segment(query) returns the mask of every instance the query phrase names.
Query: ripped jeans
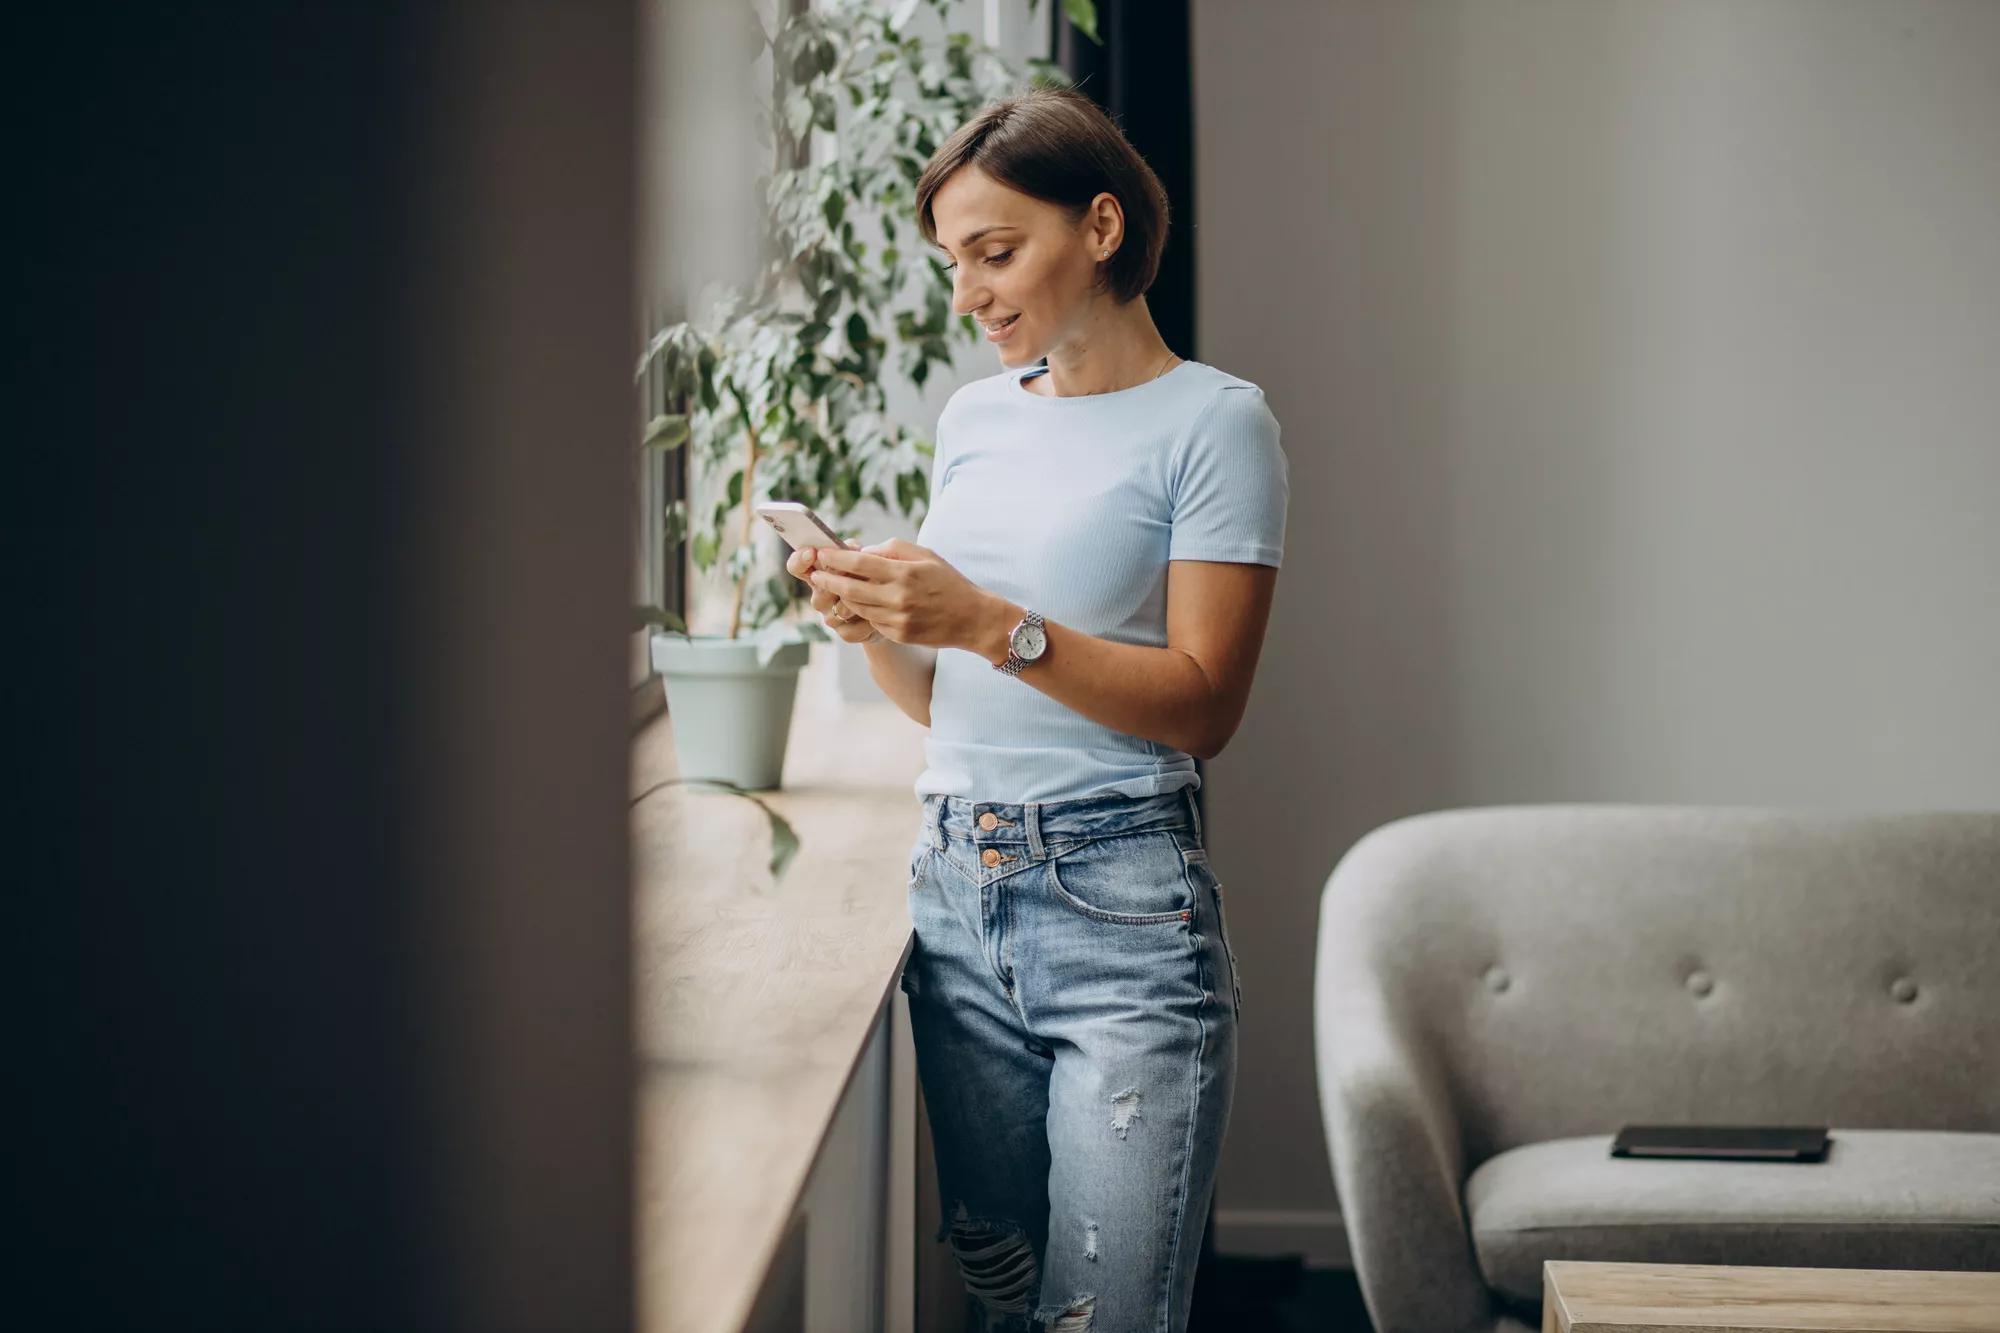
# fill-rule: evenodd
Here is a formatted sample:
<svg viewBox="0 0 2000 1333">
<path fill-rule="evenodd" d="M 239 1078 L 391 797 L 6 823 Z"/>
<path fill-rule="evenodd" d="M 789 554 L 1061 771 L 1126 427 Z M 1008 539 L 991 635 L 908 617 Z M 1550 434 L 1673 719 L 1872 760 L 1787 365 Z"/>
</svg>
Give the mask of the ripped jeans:
<svg viewBox="0 0 2000 1333">
<path fill-rule="evenodd" d="M 1240 988 L 1191 788 L 1149 797 L 1104 796 L 1010 805 L 927 793 L 923 831 L 911 850 L 908 902 L 917 942 L 902 976 L 938 1168 L 942 1222 L 934 1239 L 947 1239 L 988 1333 L 1182 1333 L 1235 1082 Z"/>
</svg>

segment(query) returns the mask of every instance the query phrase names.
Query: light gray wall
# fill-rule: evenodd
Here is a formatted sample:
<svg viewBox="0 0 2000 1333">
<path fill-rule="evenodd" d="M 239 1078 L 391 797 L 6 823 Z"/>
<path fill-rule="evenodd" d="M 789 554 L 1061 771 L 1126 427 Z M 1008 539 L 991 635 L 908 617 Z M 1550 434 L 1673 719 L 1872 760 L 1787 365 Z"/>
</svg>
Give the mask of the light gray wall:
<svg viewBox="0 0 2000 1333">
<path fill-rule="evenodd" d="M 1283 426 L 1292 482 L 1287 560 L 1255 695 L 1242 731 L 1210 769 L 1211 825 L 1245 975 L 1245 1050 L 1219 1192 L 1223 1236 L 1324 1221 L 1333 1205 L 1309 1050 L 1312 949 L 1322 883 L 1342 852 L 1373 825 L 1427 808 L 1523 801 L 1666 801 L 1858 807 L 2000 807 L 2000 590 L 2000 12 L 1995 3 L 1319 3 L 1201 0 L 1195 4 L 1202 358 L 1263 385 Z"/>
</svg>

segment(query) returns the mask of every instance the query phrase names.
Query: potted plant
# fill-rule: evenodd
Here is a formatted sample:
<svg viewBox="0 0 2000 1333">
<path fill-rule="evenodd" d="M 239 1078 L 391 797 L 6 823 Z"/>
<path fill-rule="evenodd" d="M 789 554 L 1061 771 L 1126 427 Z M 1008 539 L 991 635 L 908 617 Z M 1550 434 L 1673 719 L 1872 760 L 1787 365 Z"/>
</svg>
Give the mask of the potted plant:
<svg viewBox="0 0 2000 1333">
<path fill-rule="evenodd" d="M 652 661 L 664 679 L 682 774 L 746 792 L 779 786 L 797 681 L 812 641 L 831 639 L 817 619 L 801 618 L 808 590 L 783 570 L 784 548 L 755 522 L 754 505 L 767 497 L 801 501 L 838 525 L 865 499 L 920 521 L 934 445 L 888 418 L 884 380 L 893 353 L 896 371 L 921 389 L 936 363 L 951 365 L 953 330 L 977 343 L 974 320 L 950 313 L 950 276 L 924 256 L 914 217 L 914 187 L 935 148 L 984 103 L 1026 83 L 1067 83 L 1050 61 L 1032 60 L 1026 76 L 968 33 L 950 32 L 939 42 L 901 35 L 921 1 L 944 19 L 949 0 L 822 0 L 763 35 L 776 71 L 771 114 L 760 126 L 779 166 L 761 180 L 766 206 L 766 260 L 750 289 L 724 293 L 704 320 L 673 323 L 652 336 L 638 364 L 638 378 L 659 371 L 669 410 L 646 423 L 642 448 L 691 450 L 698 475 L 721 480 L 720 497 L 698 514 L 679 501 L 667 513 L 668 542 L 686 541 L 698 571 L 722 567 L 733 589 L 725 633 L 697 634 L 659 608 L 640 609 L 653 625 Z M 1065 15 L 1095 41 L 1095 12 L 1090 0 L 1066 0 Z"/>
</svg>

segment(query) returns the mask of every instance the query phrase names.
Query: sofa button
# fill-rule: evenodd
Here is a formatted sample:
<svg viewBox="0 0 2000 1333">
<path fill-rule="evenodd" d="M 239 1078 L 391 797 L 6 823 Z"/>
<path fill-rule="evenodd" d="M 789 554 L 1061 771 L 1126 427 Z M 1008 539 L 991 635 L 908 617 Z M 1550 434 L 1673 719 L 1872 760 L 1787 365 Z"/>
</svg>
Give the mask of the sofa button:
<svg viewBox="0 0 2000 1333">
<path fill-rule="evenodd" d="M 1894 999 L 1901 1003 L 1910 1003 L 1915 999 L 1918 991 L 1917 984 L 1909 977 L 1899 977 L 1892 983 L 1891 992 Z"/>
<path fill-rule="evenodd" d="M 1706 996 L 1713 990 L 1714 982 L 1712 977 L 1707 972 L 1698 970 L 1689 974 L 1685 982 L 1687 989 L 1697 996 Z"/>
<path fill-rule="evenodd" d="M 1484 982 L 1490 990 L 1496 993 L 1505 992 L 1511 984 L 1511 979 L 1505 970 L 1495 965 L 1488 968 L 1484 974 Z"/>
<path fill-rule="evenodd" d="M 982 863 L 988 867 L 996 866 L 1001 861 L 1001 854 L 997 849 L 987 848 L 981 854 Z"/>
<path fill-rule="evenodd" d="M 978 817 L 978 824 L 983 830 L 991 831 L 997 827 L 998 821 L 997 817 L 991 810 L 983 813 Z"/>
</svg>

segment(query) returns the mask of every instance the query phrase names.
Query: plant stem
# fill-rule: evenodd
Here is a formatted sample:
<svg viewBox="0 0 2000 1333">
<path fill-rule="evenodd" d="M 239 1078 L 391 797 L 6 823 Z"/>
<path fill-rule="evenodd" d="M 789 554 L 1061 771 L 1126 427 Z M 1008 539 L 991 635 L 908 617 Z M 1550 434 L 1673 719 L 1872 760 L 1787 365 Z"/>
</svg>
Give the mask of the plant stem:
<svg viewBox="0 0 2000 1333">
<path fill-rule="evenodd" d="M 759 443 L 757 433 L 746 412 L 744 417 L 748 452 L 744 473 L 741 502 L 744 510 L 741 544 L 749 548 L 754 542 L 754 488 L 755 470 L 759 455 Z M 738 637 L 746 588 L 749 580 L 750 571 L 746 569 L 742 577 L 736 578 L 729 633 L 732 640 Z"/>
</svg>

